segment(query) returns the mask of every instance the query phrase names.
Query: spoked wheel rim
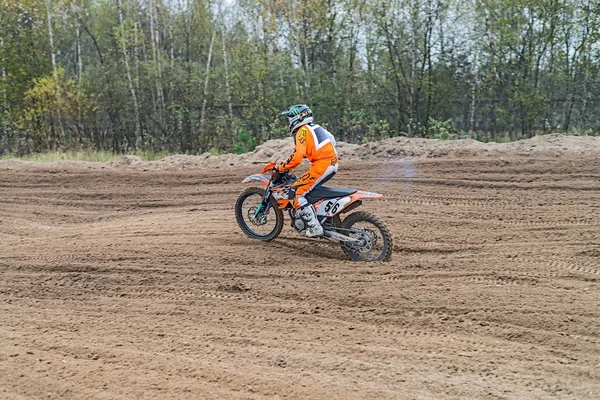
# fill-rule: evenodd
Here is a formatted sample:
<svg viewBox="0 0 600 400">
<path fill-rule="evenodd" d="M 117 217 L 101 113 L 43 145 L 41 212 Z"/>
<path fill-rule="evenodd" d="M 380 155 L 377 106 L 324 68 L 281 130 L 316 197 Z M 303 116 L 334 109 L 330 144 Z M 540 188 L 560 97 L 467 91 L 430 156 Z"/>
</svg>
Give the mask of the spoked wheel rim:
<svg viewBox="0 0 600 400">
<path fill-rule="evenodd" d="M 379 227 L 370 221 L 357 221 L 346 227 L 347 231 L 343 233 L 355 239 L 359 240 L 359 243 L 350 243 L 345 245 L 345 247 L 363 261 L 375 261 L 380 259 L 385 250 L 385 241 L 383 233 Z"/>
<path fill-rule="evenodd" d="M 256 213 L 257 209 L 262 208 L 262 195 L 258 193 L 249 193 L 243 200 L 241 206 L 241 212 L 242 222 L 247 230 L 253 235 L 257 237 L 267 237 L 273 233 L 277 228 L 277 219 L 270 204 L 265 208 Z"/>
</svg>

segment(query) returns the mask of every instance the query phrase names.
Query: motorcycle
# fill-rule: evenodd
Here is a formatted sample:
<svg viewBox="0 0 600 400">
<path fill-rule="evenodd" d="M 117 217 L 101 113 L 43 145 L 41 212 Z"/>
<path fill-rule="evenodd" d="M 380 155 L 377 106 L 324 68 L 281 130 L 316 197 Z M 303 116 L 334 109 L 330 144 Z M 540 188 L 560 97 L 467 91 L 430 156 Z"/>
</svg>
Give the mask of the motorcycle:
<svg viewBox="0 0 600 400">
<path fill-rule="evenodd" d="M 385 223 L 378 217 L 370 212 L 358 211 L 348 215 L 342 220 L 341 215 L 354 210 L 361 205 L 363 199 L 382 198 L 381 194 L 351 189 L 334 189 L 319 185 L 309 192 L 305 197 L 309 203 L 313 205 L 324 232 L 323 236 L 315 239 L 324 239 L 339 244 L 347 257 L 354 261 L 390 261 L 393 250 L 393 242 L 391 233 Z M 286 172 L 281 174 L 275 168 L 276 162 L 271 162 L 263 169 L 262 174 L 249 175 L 241 183 L 259 183 L 267 188 L 251 187 L 242 192 L 238 198 L 235 207 L 236 220 L 242 231 L 250 238 L 267 242 L 276 238 L 280 233 L 284 224 L 284 211 L 288 212 L 292 227 L 301 234 L 308 226 L 292 205 L 295 198 L 295 190 L 293 184 L 298 178 Z"/>
</svg>

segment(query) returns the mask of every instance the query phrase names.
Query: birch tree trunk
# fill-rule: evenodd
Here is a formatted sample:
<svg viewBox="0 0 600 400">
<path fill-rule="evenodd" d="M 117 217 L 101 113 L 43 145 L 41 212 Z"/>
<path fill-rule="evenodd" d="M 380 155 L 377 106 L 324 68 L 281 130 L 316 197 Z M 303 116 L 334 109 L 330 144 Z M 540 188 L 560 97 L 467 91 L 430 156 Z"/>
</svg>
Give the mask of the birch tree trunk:
<svg viewBox="0 0 600 400">
<path fill-rule="evenodd" d="M 474 56 L 473 64 L 471 70 L 472 77 L 471 86 L 471 97 L 469 127 L 469 134 L 472 135 L 475 131 L 475 123 L 476 101 L 476 71 L 477 55 Z M 479 139 L 479 137 L 476 138 Z"/>
<path fill-rule="evenodd" d="M 304 44 L 303 48 L 304 52 L 304 67 L 305 77 L 304 84 L 305 94 L 307 97 L 309 103 L 311 103 L 310 99 L 311 97 L 311 91 L 310 78 L 308 66 L 308 61 L 307 46 L 306 42 Z M 308 40 L 305 36 L 305 41 L 306 41 Z"/>
<path fill-rule="evenodd" d="M 78 93 L 81 98 L 82 95 L 82 80 L 83 66 L 81 52 L 81 48 L 80 25 L 78 11 L 76 6 L 74 6 L 75 10 L 76 43 L 77 71 L 77 85 Z M 83 136 L 85 136 L 85 129 L 83 125 L 83 114 L 80 103 L 78 103 L 77 118 L 76 128 L 79 134 L 77 140 L 81 143 L 83 143 Z"/>
<path fill-rule="evenodd" d="M 308 33 L 309 25 L 308 16 L 306 16 L 307 10 L 303 10 L 301 25 L 302 31 L 300 35 L 296 34 L 296 37 L 298 37 L 302 40 L 298 42 L 299 50 L 299 54 L 301 62 L 304 75 L 303 90 L 304 88 L 304 95 L 306 98 L 308 104 L 310 104 L 311 92 L 310 77 L 308 61 L 308 49 L 307 49 L 309 42 Z"/>
<path fill-rule="evenodd" d="M 200 147 L 204 147 L 206 144 L 206 140 L 207 136 L 204 130 L 205 114 L 207 102 L 207 93 L 209 81 L 210 70 L 212 57 L 213 47 L 216 31 L 215 29 L 212 35 L 210 44 L 209 49 L 209 53 L 207 62 L 205 79 L 204 83 L 203 94 L 203 102 L 201 111 L 200 122 L 200 132 L 201 138 L 199 138 Z"/>
<path fill-rule="evenodd" d="M 82 92 L 81 86 L 82 88 L 82 74 L 83 66 L 81 52 L 81 38 L 80 25 L 79 20 L 78 11 L 75 12 L 76 40 L 77 66 L 77 72 L 78 92 L 80 96 Z"/>
<path fill-rule="evenodd" d="M 232 102 L 230 86 L 229 77 L 229 70 L 225 40 L 225 31 L 222 31 L 222 44 L 224 64 L 225 74 L 225 82 L 227 95 L 228 105 L 229 114 L 230 120 L 233 120 L 233 115 Z"/>
<path fill-rule="evenodd" d="M 60 142 L 65 136 L 60 107 L 61 97 L 61 93 L 59 81 L 58 70 L 56 63 L 56 53 L 54 45 L 52 22 L 52 15 L 50 10 L 51 6 L 50 0 L 46 0 L 45 3 L 46 7 L 47 21 L 48 26 L 49 40 L 51 52 L 51 59 L 53 71 L 53 76 L 54 80 L 57 90 L 57 105 L 56 109 L 57 117 L 57 121 L 59 132 L 59 137 L 54 139 L 52 144 L 53 150 L 56 150 L 56 141 Z"/>
<path fill-rule="evenodd" d="M 133 54 L 135 71 L 136 77 L 135 82 L 138 92 L 140 88 L 140 83 L 139 60 L 139 47 L 138 30 L 138 26 L 140 23 L 138 19 L 134 23 L 134 43 Z"/>
<path fill-rule="evenodd" d="M 136 133 L 135 131 L 136 140 L 135 147 L 140 149 L 143 145 L 143 139 L 141 131 L 141 122 L 138 101 L 133 81 L 130 67 L 127 55 L 125 35 L 125 29 L 122 5 L 122 0 L 117 0 L 117 4 L 119 13 L 119 18 L 120 24 L 122 51 L 124 63 L 125 65 L 127 78 L 134 105 L 135 121 Z"/>
<path fill-rule="evenodd" d="M 52 22 L 51 12 L 50 10 L 51 4 L 50 0 L 45 0 L 47 19 L 49 38 L 51 53 L 51 59 L 53 71 L 54 78 L 58 77 L 57 76 L 56 55 L 54 45 L 53 35 Z"/>
<path fill-rule="evenodd" d="M 149 64 L 150 57 L 152 57 L 152 55 L 149 56 L 147 51 L 146 46 L 140 46 L 141 54 L 141 59 L 145 65 Z M 150 91 L 149 89 L 152 105 L 152 112 L 156 113 L 157 111 L 157 104 L 156 95 L 155 91 L 151 89 Z M 141 22 L 139 22 L 140 27 L 141 29 Z M 143 30 L 141 30 L 142 34 L 143 36 Z M 148 84 L 151 86 L 151 83 Z"/>
<path fill-rule="evenodd" d="M 174 85 L 175 65 L 175 47 L 173 31 L 174 27 L 173 18 L 173 14 L 169 18 L 169 29 L 170 51 L 169 55 L 170 59 L 170 81 L 169 96 L 168 101 L 172 108 L 173 104 Z"/>
<path fill-rule="evenodd" d="M 588 93 L 589 64 L 590 63 L 586 56 L 584 59 L 584 63 L 583 86 L 582 95 L 581 116 L 581 120 L 580 122 L 583 127 L 586 127 L 588 118 L 587 117 Z"/>
<path fill-rule="evenodd" d="M 229 77 L 229 68 L 225 40 L 225 30 L 223 30 L 221 34 L 222 34 L 222 45 L 223 55 L 225 74 L 225 82 L 227 98 L 229 115 L 229 120 L 227 123 L 227 132 L 226 137 L 227 142 L 233 146 L 233 131 L 232 133 L 233 125 L 233 110 Z"/>
<path fill-rule="evenodd" d="M 4 149 L 8 148 L 7 143 L 8 145 L 9 122 L 8 117 L 9 110 L 8 103 L 8 98 L 6 84 L 6 78 L 7 74 L 5 65 L 4 46 L 4 42 L 2 37 L 0 37 L 0 52 L 2 55 L 2 87 L 1 85 L 2 93 L 2 98 L 3 102 L 2 113 L 0 116 L 2 120 L 2 129 L 0 132 L 0 156 Z"/>
<path fill-rule="evenodd" d="M 157 8 L 156 1 L 150 1 L 150 20 L 151 40 L 154 60 L 155 68 L 158 78 L 156 81 L 156 86 L 157 96 L 159 103 L 159 111 L 158 109 L 159 120 L 162 126 L 164 121 L 163 116 L 165 107 L 165 103 L 162 82 L 162 72 L 161 57 L 159 45 L 159 34 L 157 12 L 156 13 Z"/>
</svg>

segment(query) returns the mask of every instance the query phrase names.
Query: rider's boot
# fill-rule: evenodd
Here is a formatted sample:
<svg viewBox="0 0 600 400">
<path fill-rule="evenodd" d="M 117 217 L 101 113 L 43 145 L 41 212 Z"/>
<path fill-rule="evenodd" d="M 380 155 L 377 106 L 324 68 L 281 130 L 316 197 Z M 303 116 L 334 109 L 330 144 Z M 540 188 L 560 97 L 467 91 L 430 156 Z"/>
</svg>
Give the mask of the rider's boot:
<svg viewBox="0 0 600 400">
<path fill-rule="evenodd" d="M 309 204 L 304 206 L 300 208 L 299 213 L 302 218 L 306 223 L 308 227 L 306 230 L 306 237 L 317 237 L 323 235 L 323 228 L 319 222 L 315 211 L 313 206 Z"/>
</svg>

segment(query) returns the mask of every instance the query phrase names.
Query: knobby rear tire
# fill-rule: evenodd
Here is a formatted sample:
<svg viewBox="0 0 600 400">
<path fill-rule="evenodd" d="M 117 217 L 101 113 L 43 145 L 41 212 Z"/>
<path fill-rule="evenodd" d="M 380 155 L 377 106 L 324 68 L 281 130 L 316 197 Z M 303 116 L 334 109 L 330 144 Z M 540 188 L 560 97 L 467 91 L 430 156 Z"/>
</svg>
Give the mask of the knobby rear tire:
<svg viewBox="0 0 600 400">
<path fill-rule="evenodd" d="M 379 229 L 384 241 L 383 249 L 380 255 L 374 259 L 370 259 L 366 260 L 362 258 L 360 253 L 354 252 L 342 245 L 343 252 L 352 260 L 355 261 L 390 261 L 393 251 L 393 239 L 388 227 L 378 216 L 366 211 L 358 211 L 351 214 L 342 221 L 341 228 L 346 229 L 350 229 L 354 223 L 364 221 L 372 224 Z"/>
<path fill-rule="evenodd" d="M 235 209 L 236 220 L 240 228 L 244 233 L 246 235 L 251 238 L 267 242 L 276 238 L 280 233 L 283 227 L 284 221 L 283 212 L 280 210 L 275 202 L 271 200 L 272 207 L 269 216 L 270 217 L 274 215 L 276 220 L 274 229 L 268 235 L 258 235 L 249 228 L 244 217 L 242 208 L 245 199 L 252 195 L 258 195 L 263 196 L 265 192 L 265 189 L 257 187 L 252 187 L 243 191 L 238 198 L 236 202 Z"/>
</svg>

